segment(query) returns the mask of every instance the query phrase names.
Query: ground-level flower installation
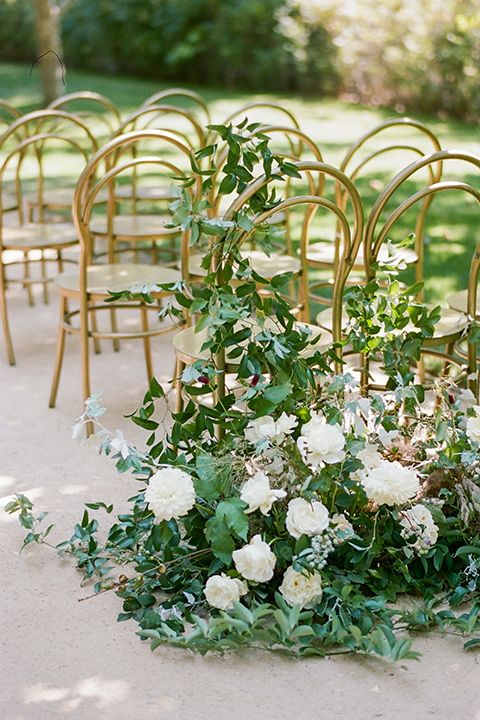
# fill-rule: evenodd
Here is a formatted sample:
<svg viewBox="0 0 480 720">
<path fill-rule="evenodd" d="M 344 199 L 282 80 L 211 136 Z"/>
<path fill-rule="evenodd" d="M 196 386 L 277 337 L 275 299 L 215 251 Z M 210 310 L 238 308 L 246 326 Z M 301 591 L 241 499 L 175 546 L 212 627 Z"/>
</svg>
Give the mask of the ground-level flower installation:
<svg viewBox="0 0 480 720">
<path fill-rule="evenodd" d="M 267 281 L 267 295 L 257 291 L 262 278 L 253 277 L 238 255 L 238 284 L 224 286 L 207 277 L 202 286 L 172 288 L 181 306 L 201 315 L 201 326 L 207 329 L 211 358 L 195 362 L 181 374 L 187 401 L 167 431 L 155 418 L 156 401 L 170 398 L 154 379 L 133 421 L 148 432 L 144 450 L 132 447 L 120 433 L 110 433 L 102 424 L 103 411 L 94 397 L 75 426 L 73 436 L 80 436 L 83 424 L 94 421 L 99 448 L 113 457 L 120 472 L 132 471 L 140 483 L 130 511 L 116 517 L 103 542 L 97 534 L 98 520 L 90 512 L 113 511 L 105 502 L 91 502 L 71 538 L 56 547 L 60 552 L 72 554 L 87 578 L 96 578 L 96 591 L 114 590 L 123 604 L 119 620 L 134 619 L 140 626 L 138 634 L 155 648 L 164 643 L 204 653 L 244 647 L 260 647 L 302 656 L 347 652 L 375 653 L 393 659 L 417 656 L 404 630 L 439 630 L 466 636 L 480 630 L 480 410 L 473 395 L 442 381 L 425 394 L 410 370 L 428 328 L 427 314 L 417 313 L 420 323 L 400 341 L 396 326 L 382 337 L 384 357 L 395 361 L 383 368 L 389 374 L 388 391 L 364 397 L 352 375 L 331 370 L 333 353 L 315 352 L 309 330 L 297 325 L 289 305 Z M 201 401 L 216 389 L 221 370 L 215 362 L 220 351 L 238 360 L 235 388 L 209 404 Z M 20 495 L 7 506 L 29 531 L 24 544 L 43 541 L 51 528 L 39 532 L 30 501 Z M 369 328 L 367 332 L 345 339 L 368 353 Z M 402 314 L 415 307 L 407 291 L 400 291 Z M 356 299 L 355 309 L 372 301 L 364 295 Z M 274 318 L 278 331 L 265 327 L 265 318 Z M 466 641 L 466 648 L 480 644 L 480 636 Z M 181 222 L 195 223 L 188 209 Z M 407 326 L 399 313 L 398 329 Z M 396 301 L 392 291 L 389 308 Z"/>
<path fill-rule="evenodd" d="M 90 417 L 98 422 L 98 440 L 105 451 L 113 453 L 120 470 L 130 467 L 139 478 L 140 488 L 131 513 L 121 515 L 111 527 L 106 545 L 96 539 L 96 523 L 86 512 L 78 532 L 58 549 L 74 554 L 87 576 L 101 575 L 96 590 L 114 589 L 124 604 L 119 619 L 134 618 L 140 625 L 139 635 L 156 647 L 164 642 L 204 652 L 246 646 L 271 647 L 301 655 L 361 651 L 399 658 L 416 656 L 407 637 L 396 630 L 435 628 L 464 635 L 478 629 L 480 552 L 480 489 L 477 480 L 480 463 L 479 443 L 467 429 L 478 416 L 478 408 L 457 398 L 452 406 L 452 388 L 437 388 L 435 405 L 416 404 L 416 414 L 402 415 L 403 401 L 394 394 L 361 398 L 350 375 L 324 375 L 312 412 L 307 405 L 293 409 L 286 399 L 276 414 L 262 416 L 262 424 L 235 417 L 241 431 L 190 446 L 185 452 L 181 438 L 174 453 L 161 441 L 153 452 L 140 452 L 127 444 L 121 453 L 115 448 L 115 436 L 100 425 L 97 399 L 92 400 L 82 421 Z M 253 426 L 272 427 L 286 410 L 290 418 L 286 433 L 248 432 Z M 331 454 L 310 462 L 323 437 L 334 437 Z M 153 382 L 144 409 L 163 393 Z M 194 423 L 199 408 L 182 412 L 182 423 Z M 394 421 L 397 431 L 393 440 L 378 430 L 391 428 Z M 354 415 L 362 419 L 364 432 L 358 433 Z M 480 641 L 474 637 L 465 643 L 472 647 Z M 101 510 L 103 502 L 88 506 Z M 438 605 L 442 599 L 452 607 Z"/>
</svg>

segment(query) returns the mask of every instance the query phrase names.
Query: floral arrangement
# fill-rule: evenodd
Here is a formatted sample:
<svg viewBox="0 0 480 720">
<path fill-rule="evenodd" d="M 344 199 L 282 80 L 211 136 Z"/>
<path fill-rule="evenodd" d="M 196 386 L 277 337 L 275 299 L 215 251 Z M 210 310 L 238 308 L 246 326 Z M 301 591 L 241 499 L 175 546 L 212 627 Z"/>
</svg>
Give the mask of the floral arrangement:
<svg viewBox="0 0 480 720">
<path fill-rule="evenodd" d="M 352 376 L 324 374 L 310 403 L 293 409 L 286 398 L 273 413 L 248 419 L 242 432 L 229 434 L 221 441 L 196 442 L 187 452 L 169 453 L 170 437 L 142 453 L 103 427 L 97 397 L 90 400 L 75 432 L 88 420 L 95 421 L 101 449 L 114 455 L 120 472 L 132 467 L 141 484 L 130 513 L 117 517 L 103 545 L 96 535 L 98 523 L 86 511 L 72 538 L 56 547 L 75 556 L 86 577 L 100 576 L 95 591 L 114 590 L 124 603 L 119 620 L 134 619 L 140 624 L 139 636 L 151 639 L 152 649 L 165 642 L 203 652 L 245 646 L 275 648 L 299 655 L 360 651 L 388 656 L 394 659 L 417 656 L 402 629 L 437 629 L 465 635 L 478 628 L 480 557 L 480 487 L 477 481 L 480 463 L 480 410 L 470 392 L 437 386 L 434 397 L 405 414 L 405 391 L 362 398 Z M 145 423 L 155 397 L 164 395 L 154 381 L 136 420 Z M 7 510 L 21 511 L 25 520 L 34 518 L 21 496 Z M 103 503 L 90 503 L 88 509 L 113 511 Z M 44 539 L 31 527 L 27 542 Z M 466 648 L 480 643 L 480 637 L 466 641 Z"/>
<path fill-rule="evenodd" d="M 412 360 L 419 358 L 422 337 L 430 335 L 435 316 L 412 299 L 418 289 L 403 290 L 393 277 L 399 268 L 386 267 L 387 282 L 380 297 L 378 281 L 353 289 L 346 305 L 353 323 L 345 342 L 372 359 L 380 355 L 389 390 L 365 396 L 353 374 L 333 371 L 338 348 L 320 354 L 308 329 L 297 323 L 275 280 L 268 283 L 248 272 L 247 263 L 238 262 L 237 285 L 220 284 L 208 276 L 203 284 L 171 287 L 180 307 L 199 314 L 211 357 L 194 362 L 181 375 L 187 402 L 182 412 L 172 413 L 169 427 L 155 419 L 156 400 L 169 401 L 168 393 L 153 379 L 141 406 L 131 419 L 149 433 L 143 450 L 132 447 L 120 432 L 112 433 L 101 423 L 104 412 L 95 396 L 74 426 L 74 437 L 80 436 L 85 423 L 94 423 L 100 450 L 112 456 L 119 472 L 132 471 L 140 483 L 129 512 L 116 517 L 103 541 L 99 538 L 97 512 L 112 513 L 113 507 L 102 502 L 89 503 L 71 538 L 54 547 L 60 552 L 73 555 L 86 578 L 96 578 L 95 592 L 115 591 L 123 605 L 118 620 L 136 620 L 141 638 L 150 640 L 152 649 L 164 643 L 204 653 L 244 647 L 259 647 L 301 656 L 349 652 L 375 653 L 393 660 L 417 657 L 407 630 L 435 630 L 469 636 L 480 628 L 480 409 L 473 394 L 441 380 L 427 393 L 412 374 Z M 28 497 L 17 496 L 7 507 L 29 531 L 23 543 L 44 542 L 52 527 L 42 532 Z M 219 372 L 214 360 L 221 350 L 239 362 L 233 387 L 213 403 L 202 402 L 218 387 Z M 209 227 L 186 197 L 175 208 L 184 225 Z M 229 178 L 243 178 L 236 165 L 243 156 L 240 150 L 229 158 Z M 224 130 L 231 148 L 247 140 Z M 480 636 L 466 639 L 465 648 L 480 645 Z M 116 295 L 140 294 L 148 302 L 148 288 Z M 262 143 L 261 156 L 273 163 Z M 237 228 L 245 225 L 245 218 L 237 218 Z"/>
</svg>

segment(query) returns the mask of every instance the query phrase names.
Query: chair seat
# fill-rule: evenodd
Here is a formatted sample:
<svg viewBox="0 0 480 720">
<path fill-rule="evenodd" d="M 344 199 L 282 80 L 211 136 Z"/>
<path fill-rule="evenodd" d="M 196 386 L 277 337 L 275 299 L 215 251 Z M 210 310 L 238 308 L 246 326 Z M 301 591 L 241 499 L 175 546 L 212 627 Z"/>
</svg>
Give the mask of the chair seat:
<svg viewBox="0 0 480 720">
<path fill-rule="evenodd" d="M 165 227 L 172 219 L 158 215 L 118 215 L 113 218 L 113 233 L 117 239 L 125 238 L 148 239 L 178 234 L 179 232 L 178 228 L 169 228 Z M 106 218 L 93 218 L 90 223 L 90 229 L 93 234 L 106 236 L 108 233 Z"/>
<path fill-rule="evenodd" d="M 307 262 L 321 266 L 329 267 L 334 263 L 335 251 L 334 243 L 329 241 L 310 244 L 307 254 Z M 418 260 L 418 256 L 416 252 L 407 248 L 398 248 L 395 255 L 402 260 L 408 265 L 414 264 Z M 352 269 L 355 271 L 362 270 L 364 266 L 363 261 L 363 253 L 359 251 Z M 378 257 L 379 261 L 385 262 L 389 256 L 387 245 L 382 245 L 379 252 Z"/>
<path fill-rule="evenodd" d="M 182 277 L 180 272 L 166 267 L 138 264 L 123 265 L 119 264 L 90 266 L 87 271 L 87 292 L 92 295 L 103 295 L 108 296 L 110 291 L 116 292 L 146 285 L 158 285 L 166 283 L 180 282 Z M 63 272 L 55 280 L 56 287 L 71 294 L 79 293 L 79 273 Z"/>
<path fill-rule="evenodd" d="M 467 327 L 467 318 L 463 313 L 457 312 L 447 308 L 441 308 L 440 320 L 436 323 L 433 337 L 424 339 L 423 343 L 423 347 L 427 348 L 450 343 L 455 341 Z M 332 308 L 330 307 L 319 312 L 316 317 L 317 325 L 324 330 L 331 330 L 332 326 Z M 349 318 L 344 309 L 342 312 L 342 328 L 346 327 Z M 409 325 L 404 329 L 407 331 L 413 327 Z"/>
<path fill-rule="evenodd" d="M 173 345 L 178 358 L 184 363 L 189 364 L 197 360 L 208 360 L 211 352 L 207 349 L 202 351 L 202 347 L 208 337 L 208 330 L 207 328 L 195 333 L 195 327 L 191 326 L 180 331 L 173 337 Z M 316 342 L 304 350 L 303 355 L 307 357 L 318 351 L 324 353 L 331 347 L 332 340 L 332 336 L 330 332 L 323 330 L 316 326 L 303 323 L 295 323 L 295 327 L 302 327 L 309 328 Z M 244 320 L 237 323 L 236 330 L 239 330 L 247 324 L 251 326 L 254 333 L 259 333 L 262 329 L 258 323 L 252 319 L 251 322 Z M 273 320 L 267 318 L 264 327 L 270 331 L 277 331 L 280 335 L 282 331 Z M 240 358 L 229 360 L 227 354 L 227 363 L 229 367 L 237 367 L 240 362 Z M 247 341 L 239 344 L 245 346 Z"/>
<path fill-rule="evenodd" d="M 467 302 L 468 290 L 463 290 L 455 293 L 447 297 L 447 303 L 451 309 L 461 313 L 467 313 Z M 480 315 L 480 296 L 476 303 L 476 317 L 478 318 Z"/>
<path fill-rule="evenodd" d="M 2 239 L 4 248 L 23 251 L 33 249 L 61 248 L 70 246 L 78 243 L 78 235 L 73 223 L 30 223 L 17 227 L 5 226 L 2 231 Z"/>
<path fill-rule="evenodd" d="M 43 205 L 53 208 L 70 208 L 72 205 L 74 194 L 74 187 L 65 187 L 63 188 L 53 188 L 44 190 L 42 194 Z M 38 194 L 32 193 L 25 193 L 23 197 L 27 204 L 31 207 L 37 207 L 39 203 Z M 108 193 L 105 189 L 100 191 L 95 200 L 95 205 L 107 202 L 108 198 Z"/>
<path fill-rule="evenodd" d="M 170 187 L 154 186 L 139 186 L 134 189 L 131 184 L 127 184 L 115 187 L 115 198 L 120 199 L 132 200 L 134 199 L 148 201 L 171 201 L 178 197 L 174 195 Z"/>
<path fill-rule="evenodd" d="M 14 210 L 18 208 L 18 202 L 15 196 L 9 192 L 3 191 L 2 194 L 2 208 L 3 212 L 8 212 Z"/>
<path fill-rule="evenodd" d="M 270 279 L 277 275 L 288 272 L 292 272 L 295 276 L 301 271 L 301 264 L 300 260 L 291 256 L 273 253 L 268 257 L 264 252 L 257 250 L 249 251 L 245 250 L 240 252 L 243 259 L 250 258 L 251 265 L 257 274 L 266 279 Z M 189 271 L 191 276 L 204 277 L 207 272 L 200 266 L 204 256 L 195 254 L 190 256 L 189 261 Z"/>
</svg>

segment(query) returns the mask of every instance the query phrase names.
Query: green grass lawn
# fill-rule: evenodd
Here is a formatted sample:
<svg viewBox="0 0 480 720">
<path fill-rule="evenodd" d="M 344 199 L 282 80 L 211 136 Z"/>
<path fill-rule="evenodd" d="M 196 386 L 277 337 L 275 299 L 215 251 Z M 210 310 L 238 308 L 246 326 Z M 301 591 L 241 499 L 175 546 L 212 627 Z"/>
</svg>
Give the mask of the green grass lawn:
<svg viewBox="0 0 480 720">
<path fill-rule="evenodd" d="M 213 121 L 222 122 L 231 112 L 252 101 L 266 100 L 279 103 L 291 110 L 296 117 L 302 130 L 310 136 L 318 146 L 325 162 L 335 165 L 340 163 L 348 146 L 362 135 L 384 120 L 401 116 L 390 110 L 374 109 L 330 99 L 306 99 L 295 96 L 285 97 L 266 93 L 262 96 L 201 87 L 189 87 L 203 96 L 208 103 Z M 434 200 L 427 229 L 425 265 L 426 299 L 442 302 L 449 293 L 466 285 L 471 255 L 477 239 L 478 208 L 475 202 L 460 202 L 458 197 L 450 197 L 447 202 Z M 95 91 L 109 98 L 118 108 L 124 117 L 134 110 L 150 95 L 169 86 L 164 83 L 136 78 L 107 76 L 68 70 L 66 78 L 65 93 L 86 90 Z M 23 112 L 41 107 L 40 79 L 37 67 L 0 63 L 0 96 L 14 105 Z M 477 126 L 430 117 L 415 117 L 427 125 L 437 136 L 443 148 L 464 150 L 480 154 L 480 144 Z M 385 159 L 375 165 L 375 171 L 359 183 L 367 209 L 373 202 L 379 187 L 398 169 Z M 453 172 L 457 179 L 466 179 L 480 189 L 479 175 L 472 165 L 467 177 L 462 168 L 454 167 Z M 397 240 L 412 231 L 413 220 L 407 216 L 399 225 Z M 397 130 L 394 136 L 397 141 L 408 143 L 408 134 Z M 249 119 L 265 118 L 260 112 L 249 114 Z M 408 156 L 408 162 L 415 158 Z"/>
</svg>

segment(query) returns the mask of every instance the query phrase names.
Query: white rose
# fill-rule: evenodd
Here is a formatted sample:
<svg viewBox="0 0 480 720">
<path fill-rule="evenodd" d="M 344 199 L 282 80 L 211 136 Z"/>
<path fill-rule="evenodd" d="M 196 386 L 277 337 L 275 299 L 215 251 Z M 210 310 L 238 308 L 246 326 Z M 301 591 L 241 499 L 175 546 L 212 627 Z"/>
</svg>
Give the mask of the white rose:
<svg viewBox="0 0 480 720">
<path fill-rule="evenodd" d="M 248 442 L 255 444 L 260 441 L 266 439 L 271 440 L 277 435 L 277 427 L 274 418 L 270 416 L 263 416 L 250 421 L 245 431 L 245 436 Z"/>
<path fill-rule="evenodd" d="M 387 431 L 382 427 L 380 427 L 377 432 L 377 435 L 381 443 L 385 446 L 391 445 L 398 435 L 399 434 L 397 430 L 393 430 Z"/>
<path fill-rule="evenodd" d="M 480 406 L 476 405 L 472 409 L 476 412 L 475 416 L 469 417 L 467 418 L 466 427 L 466 433 L 469 440 L 475 442 L 480 443 Z"/>
<path fill-rule="evenodd" d="M 232 556 L 236 569 L 245 579 L 260 582 L 264 582 L 269 580 L 273 577 L 274 569 L 276 562 L 276 557 L 266 542 L 264 542 L 258 533 L 251 540 L 249 544 L 237 550 L 233 551 Z"/>
<path fill-rule="evenodd" d="M 340 531 L 348 536 L 354 534 L 354 529 L 352 523 L 348 520 L 344 514 L 337 514 L 339 513 L 333 515 L 331 519 L 334 525 L 334 529 Z"/>
<path fill-rule="evenodd" d="M 320 600 L 322 593 L 321 577 L 319 573 L 315 572 L 307 574 L 307 570 L 301 573 L 293 569 L 293 567 L 289 567 L 286 571 L 281 585 L 279 589 L 285 600 L 291 606 L 299 605 L 307 608 L 312 607 Z"/>
<path fill-rule="evenodd" d="M 340 462 L 345 458 L 345 451 L 343 450 L 345 443 L 345 438 L 340 428 L 326 423 L 321 416 L 315 414 L 310 421 L 302 427 L 302 434 L 297 441 L 297 445 L 306 463 L 317 468 L 325 463 L 329 464 L 333 463 Z"/>
<path fill-rule="evenodd" d="M 313 536 L 321 533 L 329 526 L 329 518 L 328 509 L 319 501 L 308 502 L 302 498 L 296 498 L 289 501 L 286 519 L 286 527 L 289 533 L 297 540 L 302 535 Z"/>
<path fill-rule="evenodd" d="M 264 416 L 255 419 L 250 422 L 245 431 L 245 436 L 248 442 L 255 444 L 262 440 L 266 439 L 276 443 L 281 443 L 285 439 L 285 435 L 290 434 L 296 426 L 298 422 L 295 416 L 283 413 L 276 422 L 272 416 Z"/>
<path fill-rule="evenodd" d="M 402 504 L 413 498 L 419 490 L 419 480 L 416 472 L 412 469 L 404 467 L 397 461 L 391 462 L 387 460 L 382 460 L 379 465 L 363 475 L 360 481 L 368 497 L 376 503 L 389 505 Z"/>
<path fill-rule="evenodd" d="M 296 416 L 292 415 L 287 415 L 284 411 L 276 422 L 277 426 L 277 431 L 285 434 L 286 435 L 291 434 L 298 423 Z"/>
<path fill-rule="evenodd" d="M 258 471 L 255 475 L 246 482 L 241 489 L 240 498 L 248 504 L 247 514 L 259 509 L 263 515 L 268 515 L 271 509 L 273 504 L 277 499 L 285 497 L 287 493 L 283 490 L 270 489 L 269 477 L 262 471 Z"/>
<path fill-rule="evenodd" d="M 375 445 L 367 443 L 364 448 L 357 453 L 357 459 L 361 461 L 364 467 L 355 471 L 352 476 L 357 482 L 361 482 L 361 478 L 368 472 L 374 468 L 379 466 L 382 460 L 382 456 L 378 451 Z"/>
<path fill-rule="evenodd" d="M 366 471 L 369 471 L 375 467 L 378 467 L 382 459 L 382 457 L 378 451 L 375 445 L 367 443 L 363 449 L 358 452 L 357 457 L 362 463 Z"/>
<path fill-rule="evenodd" d="M 400 525 L 407 531 L 420 528 L 422 531 L 422 538 L 428 540 L 431 545 L 435 544 L 438 538 L 438 527 L 434 522 L 430 510 L 421 504 L 417 504 L 406 510 L 401 513 Z M 401 534 L 405 534 L 404 530 Z"/>
<path fill-rule="evenodd" d="M 462 404 L 469 406 L 475 406 L 475 395 L 473 393 L 470 389 L 463 389 L 458 392 L 458 398 Z M 476 406 L 479 410 L 479 406 Z"/>
<path fill-rule="evenodd" d="M 158 520 L 165 520 L 176 519 L 187 514 L 195 503 L 196 495 L 193 481 L 191 477 L 179 468 L 171 467 L 164 467 L 151 476 L 145 495 L 148 506 Z"/>
<path fill-rule="evenodd" d="M 210 606 L 223 610 L 228 610 L 233 608 L 233 603 L 239 601 L 241 596 L 247 594 L 247 588 L 245 583 L 236 578 L 232 578 L 223 573 L 220 575 L 214 575 L 207 579 L 204 591 L 205 596 Z"/>
</svg>

